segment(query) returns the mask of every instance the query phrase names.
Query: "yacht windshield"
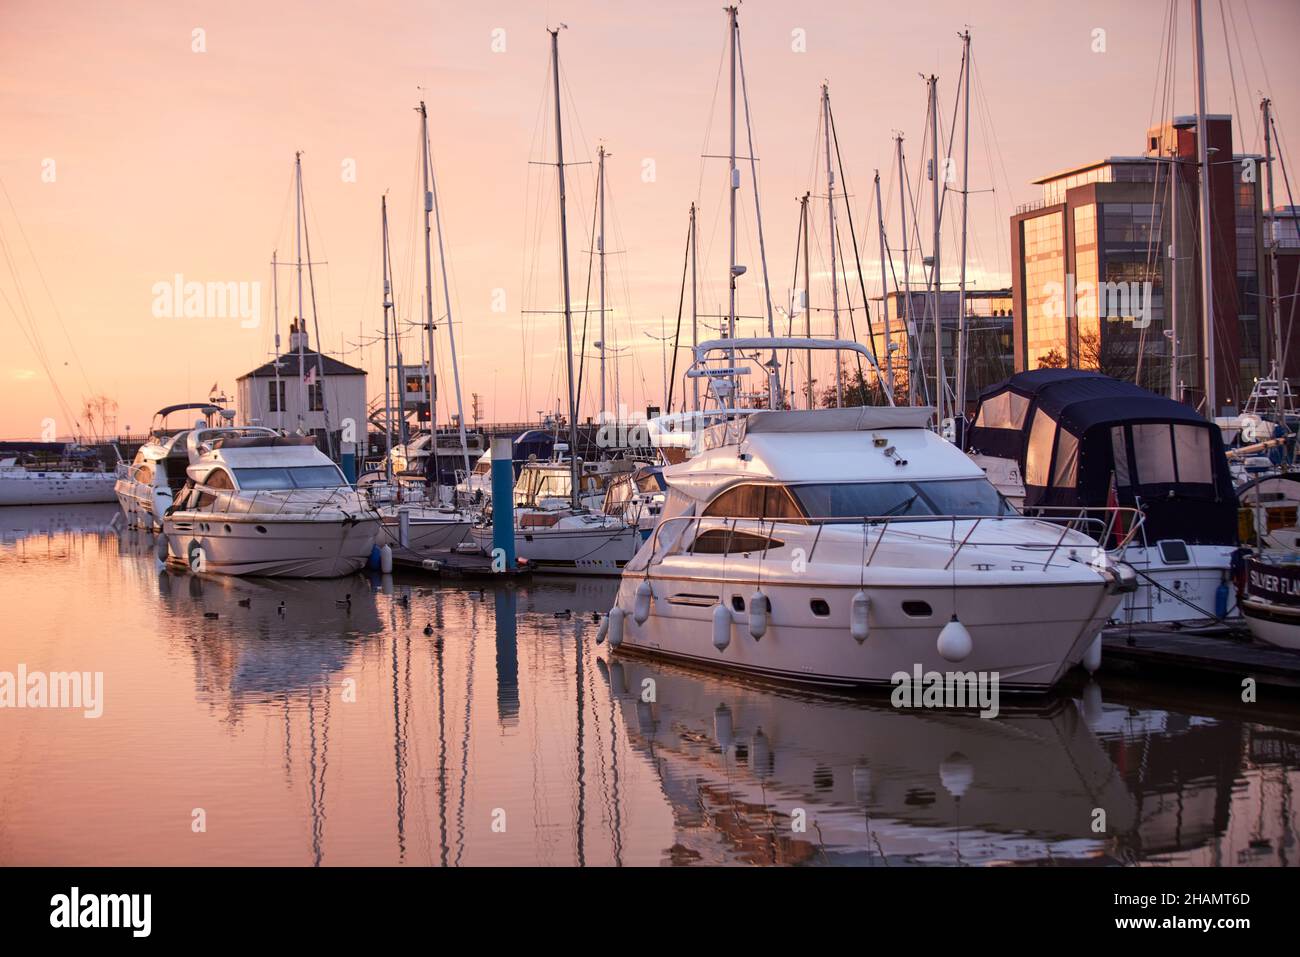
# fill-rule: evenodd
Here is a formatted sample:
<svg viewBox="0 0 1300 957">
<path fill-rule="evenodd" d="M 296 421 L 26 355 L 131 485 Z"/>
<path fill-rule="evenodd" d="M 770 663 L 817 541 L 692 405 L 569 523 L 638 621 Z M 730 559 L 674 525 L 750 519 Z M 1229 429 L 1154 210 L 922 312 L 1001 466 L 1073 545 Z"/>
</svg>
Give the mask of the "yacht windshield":
<svg viewBox="0 0 1300 957">
<path fill-rule="evenodd" d="M 270 490 L 340 488 L 348 484 L 337 467 L 333 465 L 267 468 L 245 468 L 233 470 L 242 490 Z"/>
<path fill-rule="evenodd" d="M 996 516 L 1013 514 L 1012 507 L 985 478 L 955 480 L 948 480 L 792 485 L 790 489 L 807 515 L 814 520 L 823 518 L 842 519 L 882 518 L 900 516 Z"/>
</svg>

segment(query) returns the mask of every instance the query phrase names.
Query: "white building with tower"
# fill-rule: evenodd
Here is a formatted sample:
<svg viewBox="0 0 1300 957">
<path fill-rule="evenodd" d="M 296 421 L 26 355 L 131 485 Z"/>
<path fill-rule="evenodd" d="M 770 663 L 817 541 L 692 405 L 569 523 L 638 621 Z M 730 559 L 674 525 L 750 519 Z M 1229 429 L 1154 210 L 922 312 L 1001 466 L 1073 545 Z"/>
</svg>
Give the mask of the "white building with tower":
<svg viewBox="0 0 1300 957">
<path fill-rule="evenodd" d="M 366 372 L 310 348 L 307 332 L 295 323 L 290 325 L 289 350 L 277 358 L 239 377 L 237 381 L 237 407 L 243 424 L 316 434 L 323 450 L 330 448 L 324 436 L 331 435 L 334 454 L 338 454 L 346 422 L 354 426 L 348 440 L 364 444 L 366 433 Z"/>
</svg>

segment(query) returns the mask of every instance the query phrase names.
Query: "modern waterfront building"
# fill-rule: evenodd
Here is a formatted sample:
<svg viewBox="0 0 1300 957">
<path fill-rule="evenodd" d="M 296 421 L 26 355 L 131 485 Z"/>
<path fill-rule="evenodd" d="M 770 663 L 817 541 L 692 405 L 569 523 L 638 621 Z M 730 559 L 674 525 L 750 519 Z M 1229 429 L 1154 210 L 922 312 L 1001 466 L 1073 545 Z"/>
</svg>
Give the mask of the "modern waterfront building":
<svg viewBox="0 0 1300 957">
<path fill-rule="evenodd" d="M 1011 220 L 1011 234 L 1015 369 L 1053 367 L 1095 369 L 1194 404 L 1203 403 L 1203 352 L 1200 292 L 1199 176 L 1195 117 L 1179 117 L 1149 130 L 1142 155 L 1115 156 L 1038 179 L 1043 199 L 1019 208 Z M 1212 236 L 1209 241 L 1214 296 L 1213 317 L 1217 412 L 1238 407 L 1271 360 L 1269 337 L 1261 334 L 1261 317 L 1265 314 L 1262 156 L 1232 153 L 1232 124 L 1229 115 L 1207 116 Z"/>
</svg>

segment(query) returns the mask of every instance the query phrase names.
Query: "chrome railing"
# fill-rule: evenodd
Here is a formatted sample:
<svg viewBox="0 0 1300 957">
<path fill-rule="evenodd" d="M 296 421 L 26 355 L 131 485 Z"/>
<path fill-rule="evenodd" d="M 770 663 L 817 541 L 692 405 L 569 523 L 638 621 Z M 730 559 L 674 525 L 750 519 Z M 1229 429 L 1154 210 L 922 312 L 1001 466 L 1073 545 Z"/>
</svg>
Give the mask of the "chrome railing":
<svg viewBox="0 0 1300 957">
<path fill-rule="evenodd" d="M 695 543 L 704 531 L 727 529 L 727 548 L 718 554 L 736 554 L 760 551 L 766 556 L 772 537 L 782 529 L 804 529 L 815 525 L 817 530 L 804 560 L 812 562 L 826 527 L 857 527 L 863 531 L 863 564 L 869 568 L 885 538 L 892 534 L 895 540 L 907 535 L 931 545 L 945 540 L 934 535 L 904 527 L 910 525 L 948 525 L 952 529 L 946 539 L 953 548 L 942 569 L 950 569 L 963 549 L 970 547 L 1015 548 L 1048 555 L 1041 565 L 1045 571 L 1063 547 L 1077 547 L 1065 542 L 1072 531 L 1086 536 L 1098 550 L 1113 560 L 1130 543 L 1143 525 L 1144 515 L 1136 508 L 1047 507 L 1036 510 L 1045 514 L 1026 515 L 1017 513 L 997 516 L 928 515 L 843 517 L 837 516 L 790 518 L 746 518 L 711 516 L 673 516 L 660 519 L 650 539 L 647 568 L 660 563 L 671 554 L 695 554 Z M 981 541 L 974 537 L 977 530 L 988 523 L 997 524 L 1026 521 L 1040 525 L 1060 525 L 1061 531 L 1054 542 L 999 540 Z M 660 538 L 665 527 L 676 522 L 686 526 L 682 536 L 660 555 Z M 738 531 L 750 531 L 764 543 L 762 548 L 730 548 Z M 687 542 L 685 532 L 694 529 Z"/>
</svg>

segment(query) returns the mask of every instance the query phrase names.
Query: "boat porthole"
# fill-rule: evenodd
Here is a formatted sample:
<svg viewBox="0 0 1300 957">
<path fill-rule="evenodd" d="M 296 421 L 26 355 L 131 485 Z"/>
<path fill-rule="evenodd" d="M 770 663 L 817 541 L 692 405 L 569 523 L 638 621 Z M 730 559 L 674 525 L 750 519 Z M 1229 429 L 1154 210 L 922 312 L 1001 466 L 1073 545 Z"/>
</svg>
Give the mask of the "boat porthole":
<svg viewBox="0 0 1300 957">
<path fill-rule="evenodd" d="M 230 525 L 225 523 L 224 528 L 224 529 L 226 533 L 231 533 L 232 529 Z"/>
<path fill-rule="evenodd" d="M 745 608 L 745 601 L 742 595 L 734 595 L 732 598 L 732 606 L 734 611 L 739 612 L 744 612 Z"/>
<path fill-rule="evenodd" d="M 258 532 L 263 534 L 267 534 L 267 529 L 261 525 L 254 526 Z"/>
<path fill-rule="evenodd" d="M 810 608 L 814 616 L 819 617 L 828 617 L 830 613 L 829 604 L 823 599 L 812 599 L 810 602 Z"/>
<path fill-rule="evenodd" d="M 914 617 L 930 617 L 932 614 L 932 608 L 926 601 L 904 601 L 902 604 L 902 609 L 907 616 Z"/>
</svg>

